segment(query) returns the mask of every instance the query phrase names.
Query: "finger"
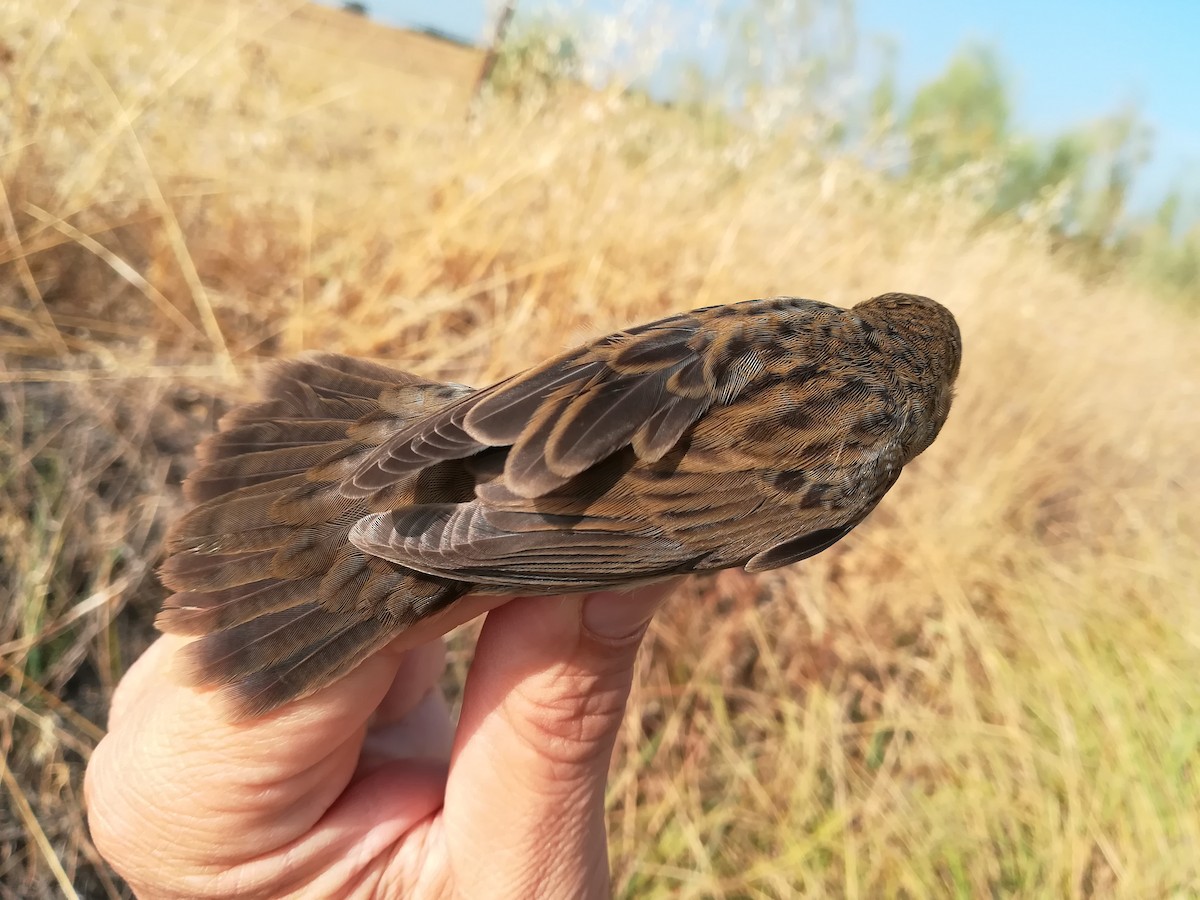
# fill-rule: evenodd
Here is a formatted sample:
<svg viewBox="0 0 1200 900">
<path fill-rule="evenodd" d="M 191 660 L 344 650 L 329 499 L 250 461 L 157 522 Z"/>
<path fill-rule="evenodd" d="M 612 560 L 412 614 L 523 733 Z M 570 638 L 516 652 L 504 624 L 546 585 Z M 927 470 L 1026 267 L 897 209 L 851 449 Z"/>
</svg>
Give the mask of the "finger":
<svg viewBox="0 0 1200 900">
<path fill-rule="evenodd" d="M 444 818 L 449 849 L 456 871 L 479 881 L 463 885 L 464 895 L 606 897 L 608 878 L 603 802 L 610 756 L 623 716 L 638 647 L 647 623 L 671 586 L 658 585 L 629 592 L 558 598 L 523 598 L 488 614 L 468 679 L 447 789 Z"/>
<path fill-rule="evenodd" d="M 401 721 L 369 729 L 363 744 L 358 765 L 354 778 L 356 782 L 391 762 L 419 760 L 447 764 L 450 758 L 455 729 L 449 707 L 439 689 L 432 689 Z"/>
<path fill-rule="evenodd" d="M 371 719 L 354 779 L 359 780 L 388 762 L 399 760 L 424 759 L 448 763 L 454 732 L 450 711 L 438 683 L 445 666 L 446 651 L 444 641 L 437 640 L 409 651 L 397 672 L 390 688 Z"/>
<path fill-rule="evenodd" d="M 131 669 L 117 693 L 109 733 L 94 751 L 85 782 L 92 833 L 102 852 L 126 875 L 139 865 L 174 866 L 182 872 L 196 866 L 226 867 L 286 845 L 307 832 L 337 799 L 355 773 L 369 717 L 388 694 L 410 650 L 436 639 L 445 631 L 508 599 L 503 597 L 467 597 L 438 618 L 423 621 L 333 685 L 261 719 L 231 723 L 218 693 L 197 691 L 184 683 L 176 667 L 185 639 L 163 636 Z M 417 693 L 418 703 L 429 689 Z M 399 705 L 411 698 L 397 697 Z"/>
<path fill-rule="evenodd" d="M 140 867 L 187 869 L 230 866 L 290 842 L 310 828 L 339 795 L 356 767 L 367 716 L 385 693 L 403 656 L 383 654 L 366 662 L 347 679 L 303 708 L 256 722 L 229 723 L 213 694 L 196 692 L 180 682 L 173 669 L 184 641 L 166 636 L 132 669 L 111 730 L 92 754 L 86 780 L 90 825 L 97 844 L 118 870 L 135 879 Z"/>
<path fill-rule="evenodd" d="M 430 690 L 437 688 L 446 663 L 446 648 L 444 640 L 438 639 L 414 648 L 406 653 L 389 689 L 371 717 L 370 728 L 384 727 L 401 721 L 423 700 Z"/>
</svg>

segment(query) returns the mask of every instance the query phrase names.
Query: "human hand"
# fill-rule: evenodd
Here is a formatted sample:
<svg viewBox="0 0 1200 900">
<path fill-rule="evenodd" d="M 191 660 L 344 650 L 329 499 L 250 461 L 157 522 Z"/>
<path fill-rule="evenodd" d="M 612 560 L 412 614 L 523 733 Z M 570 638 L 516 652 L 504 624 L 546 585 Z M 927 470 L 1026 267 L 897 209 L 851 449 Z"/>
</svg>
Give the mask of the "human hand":
<svg viewBox="0 0 1200 900">
<path fill-rule="evenodd" d="M 230 723 L 215 693 L 196 692 L 176 676 L 182 638 L 163 636 L 130 669 L 114 696 L 109 733 L 97 747 L 87 769 L 86 794 L 93 839 L 110 864 L 144 897 L 218 896 L 603 897 L 610 893 L 603 802 L 610 757 L 629 692 L 636 653 L 647 623 L 669 588 L 660 584 L 630 592 L 515 599 L 488 612 L 471 666 L 456 729 L 437 683 L 445 661 L 440 632 L 502 602 L 502 597 L 468 597 L 455 606 L 453 621 L 422 622 L 334 685 L 256 721 Z"/>
</svg>

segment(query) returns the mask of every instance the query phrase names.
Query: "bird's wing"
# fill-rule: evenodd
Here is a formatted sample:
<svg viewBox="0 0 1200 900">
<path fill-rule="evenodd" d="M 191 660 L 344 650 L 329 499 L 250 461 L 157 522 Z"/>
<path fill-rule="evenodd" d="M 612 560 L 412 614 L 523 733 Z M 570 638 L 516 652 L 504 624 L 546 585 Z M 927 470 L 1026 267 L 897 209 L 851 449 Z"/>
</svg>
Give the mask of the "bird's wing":
<svg viewBox="0 0 1200 900">
<path fill-rule="evenodd" d="M 563 592 L 587 590 L 663 578 L 675 573 L 691 571 L 691 558 L 702 555 L 662 535 L 632 532 L 627 521 L 490 508 L 478 502 L 411 506 L 397 511 L 369 515 L 356 522 L 348 538 L 360 550 L 426 574 L 457 578 L 483 585 L 494 585 L 533 592 Z"/>
<path fill-rule="evenodd" d="M 395 434 L 370 455 L 345 479 L 341 489 L 349 496 L 366 496 L 442 460 L 467 458 L 491 447 L 509 447 L 503 477 L 509 491 L 529 499 L 548 493 L 625 446 L 631 444 L 640 459 L 651 461 L 662 458 L 713 402 L 715 380 L 711 355 L 703 353 L 711 338 L 696 317 L 684 314 L 619 334 L 564 355 L 461 400 Z"/>
</svg>

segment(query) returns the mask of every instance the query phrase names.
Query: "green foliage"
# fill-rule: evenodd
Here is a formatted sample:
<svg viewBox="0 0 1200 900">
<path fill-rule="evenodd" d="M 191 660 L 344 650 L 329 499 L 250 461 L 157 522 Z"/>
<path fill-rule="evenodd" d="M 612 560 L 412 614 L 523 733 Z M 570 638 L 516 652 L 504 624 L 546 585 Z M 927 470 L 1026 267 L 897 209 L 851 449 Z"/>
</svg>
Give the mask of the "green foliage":
<svg viewBox="0 0 1200 900">
<path fill-rule="evenodd" d="M 980 46 L 970 46 L 951 60 L 945 72 L 919 90 L 913 100 L 904 124 L 911 148 L 911 172 L 918 177 L 941 178 L 974 161 L 991 157 L 1003 152 L 1009 142 L 1010 105 L 1003 72 L 995 52 Z"/>
<path fill-rule="evenodd" d="M 342 4 L 342 9 L 347 12 L 365 17 L 369 15 L 369 9 L 366 4 L 357 0 L 345 0 Z"/>
<path fill-rule="evenodd" d="M 553 91 L 567 83 L 578 81 L 582 73 L 581 56 L 573 30 L 568 23 L 549 18 L 540 18 L 524 23 L 518 22 L 499 48 L 497 59 L 489 77 L 489 83 L 497 93 L 518 97 L 542 96 Z"/>
<path fill-rule="evenodd" d="M 1132 214 L 1128 206 L 1132 188 L 1151 155 L 1153 135 L 1136 107 L 1121 108 L 1095 121 L 1075 123 L 1046 138 L 1020 132 L 1008 74 L 997 50 L 973 43 L 957 52 L 942 71 L 905 99 L 897 88 L 895 73 L 899 48 L 887 38 L 863 46 L 853 0 L 752 0 L 724 14 L 717 24 L 719 38 L 704 56 L 681 66 L 678 102 L 708 134 L 728 137 L 745 127 L 794 143 L 797 151 L 852 153 L 916 183 L 947 187 L 979 202 L 981 222 L 1018 219 L 1052 236 L 1075 257 L 1103 272 L 1125 263 L 1170 289 L 1200 296 L 1195 238 L 1179 233 L 1180 202 L 1170 208 L 1171 227 L 1155 227 Z"/>
<path fill-rule="evenodd" d="M 1088 161 L 1088 144 L 1080 134 L 1069 133 L 1053 138 L 1046 146 L 1024 137 L 1013 138 L 1004 149 L 1002 175 L 997 185 L 992 211 L 996 215 L 1020 215 L 1038 200 L 1046 198 L 1058 188 L 1064 206 L 1069 204 L 1080 183 Z M 1062 222 L 1061 215 L 1054 217 L 1053 225 L 1060 226 Z"/>
<path fill-rule="evenodd" d="M 1137 273 L 1165 293 L 1193 307 L 1200 309 L 1200 222 L 1193 223 L 1190 228 L 1180 229 L 1184 199 L 1178 190 L 1173 190 L 1162 202 L 1156 211 L 1132 237 L 1132 255 Z"/>
<path fill-rule="evenodd" d="M 708 50 L 704 64 L 691 65 L 686 71 L 682 99 L 693 110 L 704 110 L 703 118 L 711 118 L 714 110 L 739 112 L 759 131 L 794 134 L 813 144 L 838 144 L 846 137 L 849 121 L 844 108 L 844 87 L 856 72 L 858 41 L 854 0 L 751 0 L 720 14 L 716 29 L 720 37 Z"/>
<path fill-rule="evenodd" d="M 1149 218 L 1133 216 L 1128 205 L 1133 184 L 1152 154 L 1153 134 L 1136 107 L 1122 108 L 1094 122 L 1075 125 L 1044 141 L 1016 132 L 1008 80 L 996 52 L 973 44 L 958 53 L 942 73 L 918 89 L 899 124 L 908 149 L 908 176 L 934 184 L 958 177 L 972 166 L 978 167 L 984 216 L 989 219 L 1018 217 L 1052 233 L 1100 272 L 1124 265 L 1163 288 L 1200 303 L 1200 240 L 1196 229 L 1180 235 L 1181 197 L 1172 196 Z M 869 98 L 873 127 L 897 119 L 897 103 L 890 79 L 883 79 Z"/>
</svg>

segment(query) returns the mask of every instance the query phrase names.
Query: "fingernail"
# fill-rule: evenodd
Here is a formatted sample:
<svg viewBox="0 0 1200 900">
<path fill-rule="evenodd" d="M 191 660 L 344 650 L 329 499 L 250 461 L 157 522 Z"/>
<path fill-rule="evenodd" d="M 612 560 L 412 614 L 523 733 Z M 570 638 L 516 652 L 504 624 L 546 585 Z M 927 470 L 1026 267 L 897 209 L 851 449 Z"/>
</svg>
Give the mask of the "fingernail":
<svg viewBox="0 0 1200 900">
<path fill-rule="evenodd" d="M 658 599 L 653 595 L 648 596 L 646 591 L 634 591 L 621 592 L 611 591 L 588 595 L 583 604 L 582 619 L 585 629 L 601 639 L 612 640 L 631 638 L 639 635 L 646 627 L 659 605 Z"/>
</svg>

